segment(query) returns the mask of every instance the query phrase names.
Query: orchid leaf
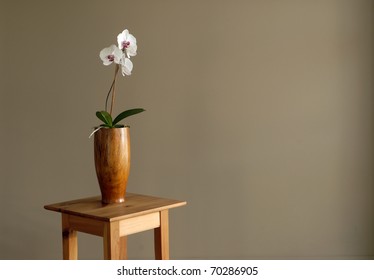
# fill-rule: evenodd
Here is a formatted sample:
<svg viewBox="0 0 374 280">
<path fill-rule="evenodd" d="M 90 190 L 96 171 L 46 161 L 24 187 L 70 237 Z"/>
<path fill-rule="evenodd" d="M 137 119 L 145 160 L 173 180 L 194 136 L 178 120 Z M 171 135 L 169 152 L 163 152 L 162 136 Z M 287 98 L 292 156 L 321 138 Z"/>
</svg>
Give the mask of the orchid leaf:
<svg viewBox="0 0 374 280">
<path fill-rule="evenodd" d="M 104 124 L 108 125 L 109 127 L 113 127 L 112 118 L 110 114 L 108 112 L 104 111 L 98 111 L 97 110 L 96 115 L 100 120 L 104 122 Z"/>
<path fill-rule="evenodd" d="M 137 108 L 133 109 L 127 110 L 121 113 L 116 117 L 112 123 L 112 125 L 115 125 L 123 119 L 128 117 L 142 112 L 145 111 L 144 109 L 140 108 Z"/>
</svg>

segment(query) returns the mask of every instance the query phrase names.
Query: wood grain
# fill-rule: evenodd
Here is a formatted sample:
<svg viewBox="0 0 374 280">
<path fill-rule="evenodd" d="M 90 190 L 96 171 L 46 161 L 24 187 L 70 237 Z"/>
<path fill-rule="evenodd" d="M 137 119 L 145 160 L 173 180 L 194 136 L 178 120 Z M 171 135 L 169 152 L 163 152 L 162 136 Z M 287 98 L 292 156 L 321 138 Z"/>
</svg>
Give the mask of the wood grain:
<svg viewBox="0 0 374 280">
<path fill-rule="evenodd" d="M 112 203 L 121 203 L 125 201 L 126 190 L 130 169 L 130 136 L 129 127 L 125 127 L 121 128 L 102 128 L 95 133 L 94 140 L 94 156 L 96 173 L 102 196 L 102 202 L 107 204 Z"/>
<path fill-rule="evenodd" d="M 163 198 L 131 193 L 128 192 L 125 203 L 115 204 L 102 204 L 100 196 L 68 201 L 44 206 L 45 209 L 58 212 L 66 213 L 78 216 L 91 218 L 103 221 L 110 221 L 121 220 L 167 209 L 169 209 L 186 205 L 186 201 L 182 201 L 173 199 Z"/>
<path fill-rule="evenodd" d="M 120 236 L 125 236 L 144 231 L 156 228 L 160 226 L 160 217 L 158 212 L 153 212 L 155 213 L 151 213 L 140 216 L 130 218 L 126 219 L 120 221 Z"/>
<path fill-rule="evenodd" d="M 77 260 L 78 258 L 78 249 L 77 232 L 70 227 L 69 217 L 70 216 L 66 214 L 62 214 L 62 231 L 63 253 L 63 259 L 66 260 Z"/>
<path fill-rule="evenodd" d="M 168 260 L 170 259 L 169 252 L 169 227 L 168 210 L 162 210 L 164 211 L 160 211 L 160 227 L 154 229 L 154 237 L 155 255 L 155 259 L 158 260 Z"/>
<path fill-rule="evenodd" d="M 121 251 L 120 245 L 121 245 L 119 233 L 119 223 L 118 221 L 116 222 L 109 222 L 105 223 L 104 228 L 103 244 L 104 246 L 104 259 L 107 260 L 119 260 L 120 258 L 120 249 Z"/>
</svg>

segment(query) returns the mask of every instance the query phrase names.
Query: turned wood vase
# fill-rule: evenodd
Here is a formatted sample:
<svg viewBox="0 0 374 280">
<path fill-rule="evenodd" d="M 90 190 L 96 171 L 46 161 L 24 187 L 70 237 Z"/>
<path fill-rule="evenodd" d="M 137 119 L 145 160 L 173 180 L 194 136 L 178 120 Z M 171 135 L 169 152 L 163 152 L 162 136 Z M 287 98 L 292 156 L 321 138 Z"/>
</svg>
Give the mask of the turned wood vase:
<svg viewBox="0 0 374 280">
<path fill-rule="evenodd" d="M 94 136 L 94 153 L 95 167 L 102 197 L 102 202 L 106 204 L 117 203 L 121 203 L 125 201 L 127 183 L 130 170 L 130 140 L 129 127 L 125 127 L 121 128 L 102 128 L 97 131 Z"/>
</svg>

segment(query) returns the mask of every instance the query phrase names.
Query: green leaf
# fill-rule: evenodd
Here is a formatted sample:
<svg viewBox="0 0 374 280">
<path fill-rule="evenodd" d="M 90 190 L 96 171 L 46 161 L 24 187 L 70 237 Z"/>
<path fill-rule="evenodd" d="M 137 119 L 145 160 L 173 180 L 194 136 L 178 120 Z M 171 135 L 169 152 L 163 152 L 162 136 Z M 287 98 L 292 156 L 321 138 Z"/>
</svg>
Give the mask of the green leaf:
<svg viewBox="0 0 374 280">
<path fill-rule="evenodd" d="M 113 125 L 117 124 L 117 123 L 125 118 L 142 112 L 145 111 L 144 109 L 140 108 L 135 108 L 137 109 L 133 109 L 127 110 L 121 113 L 114 119 L 113 124 Z"/>
<path fill-rule="evenodd" d="M 104 122 L 104 124 L 108 125 L 109 127 L 113 127 L 112 118 L 110 114 L 108 112 L 104 111 L 98 111 L 97 110 L 96 115 L 100 120 Z"/>
</svg>

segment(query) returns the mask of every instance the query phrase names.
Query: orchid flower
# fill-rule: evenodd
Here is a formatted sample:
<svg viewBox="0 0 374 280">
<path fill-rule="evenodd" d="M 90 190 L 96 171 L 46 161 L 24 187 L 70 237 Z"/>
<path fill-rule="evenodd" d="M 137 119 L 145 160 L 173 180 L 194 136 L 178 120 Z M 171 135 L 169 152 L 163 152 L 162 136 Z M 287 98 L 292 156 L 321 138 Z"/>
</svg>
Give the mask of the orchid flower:
<svg viewBox="0 0 374 280">
<path fill-rule="evenodd" d="M 121 60 L 122 72 L 123 77 L 124 76 L 127 75 L 127 76 L 131 75 L 131 72 L 133 68 L 133 64 L 131 60 L 130 59 L 125 57 L 125 55 L 124 54 Z"/>
<path fill-rule="evenodd" d="M 121 72 L 123 76 L 130 76 L 133 68 L 133 64 L 129 57 L 134 56 L 137 54 L 137 45 L 136 38 L 126 29 L 117 36 L 118 47 L 112 44 L 109 48 L 104 48 L 100 53 L 100 57 L 103 62 L 103 64 L 107 66 L 113 63 L 120 64 L 121 66 Z"/>
<path fill-rule="evenodd" d="M 131 34 L 129 32 L 126 28 L 124 31 L 117 36 L 118 48 L 122 50 L 127 56 L 129 59 L 131 56 L 135 56 L 137 53 L 137 49 L 136 38 Z"/>
<path fill-rule="evenodd" d="M 100 53 L 100 57 L 102 60 L 104 65 L 108 66 L 114 62 L 117 64 L 119 64 L 123 55 L 122 51 L 115 45 L 114 44 L 109 47 L 103 49 Z"/>
</svg>

